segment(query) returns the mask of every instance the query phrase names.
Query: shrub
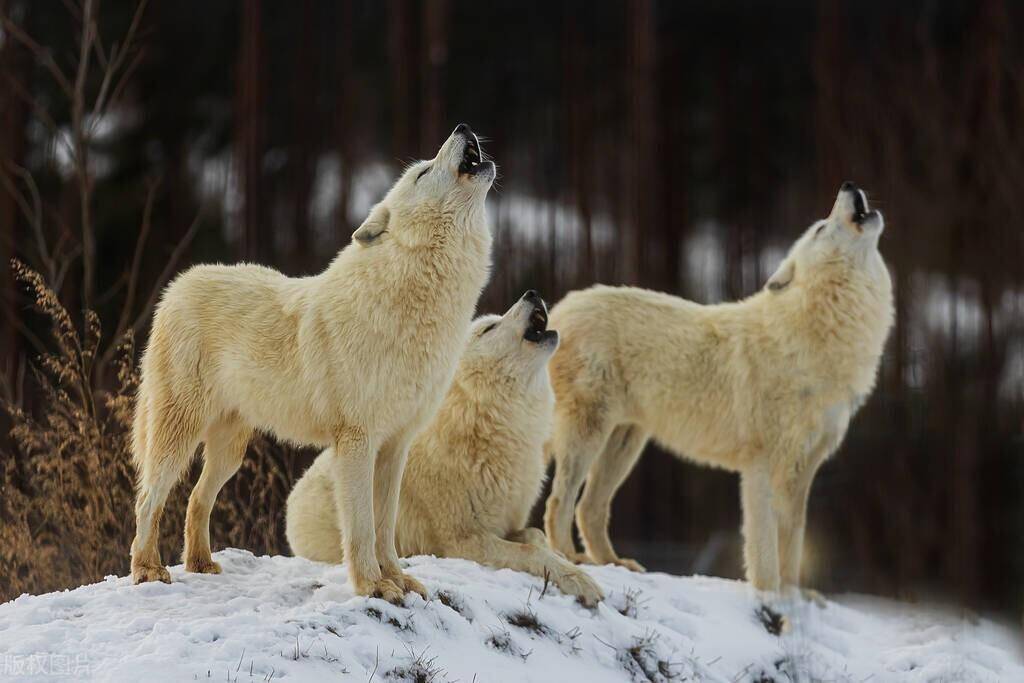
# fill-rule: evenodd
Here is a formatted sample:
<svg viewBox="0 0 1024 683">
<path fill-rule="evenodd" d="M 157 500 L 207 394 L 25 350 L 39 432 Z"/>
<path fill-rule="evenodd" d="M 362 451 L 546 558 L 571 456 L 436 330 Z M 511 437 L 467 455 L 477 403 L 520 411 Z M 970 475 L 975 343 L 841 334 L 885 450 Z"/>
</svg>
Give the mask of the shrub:
<svg viewBox="0 0 1024 683">
<path fill-rule="evenodd" d="M 134 396 L 139 380 L 132 334 L 115 341 L 116 382 L 110 388 L 99 387 L 94 366 L 101 347 L 101 323 L 96 313 L 86 310 L 81 331 L 42 276 L 18 261 L 13 264 L 16 278 L 26 286 L 37 310 L 48 322 L 53 349 L 40 355 L 32 373 L 38 399 L 30 406 L 19 405 L 10 394 L 0 402 L 12 425 L 9 450 L 0 452 L 0 601 L 25 592 L 37 593 L 95 582 L 110 574 L 126 574 L 134 528 L 134 479 L 130 439 Z M 285 546 L 281 521 L 287 495 L 295 479 L 296 457 L 290 450 L 261 437 L 255 439 L 239 473 L 223 488 L 211 520 L 212 540 L 262 553 L 281 553 Z M 160 546 L 165 562 L 176 563 L 181 547 L 187 492 L 177 488 L 167 500 Z M 198 475 L 197 467 L 190 473 L 188 491 Z"/>
</svg>

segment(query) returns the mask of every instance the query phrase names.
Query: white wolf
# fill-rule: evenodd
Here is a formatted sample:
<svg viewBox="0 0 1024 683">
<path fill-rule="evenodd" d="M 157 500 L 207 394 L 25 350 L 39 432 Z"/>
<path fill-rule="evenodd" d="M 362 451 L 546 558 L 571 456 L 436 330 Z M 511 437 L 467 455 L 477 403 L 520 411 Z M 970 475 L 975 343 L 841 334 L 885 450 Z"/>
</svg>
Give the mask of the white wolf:
<svg viewBox="0 0 1024 683">
<path fill-rule="evenodd" d="M 409 444 L 436 411 L 451 380 L 480 292 L 489 274 L 491 238 L 485 217 L 485 197 L 495 175 L 494 164 L 482 160 L 478 138 L 461 123 L 432 160 L 414 163 L 403 174 L 325 271 L 313 277 L 289 278 L 271 269 L 250 265 L 196 267 L 183 274 L 165 290 L 142 363 L 142 379 L 137 399 L 133 440 L 138 479 L 136 536 L 132 546 L 132 574 L 136 582 L 170 579 L 157 547 L 159 523 L 166 496 L 192 457 L 199 442 L 204 442 L 204 468 L 187 506 L 184 560 L 188 571 L 215 573 L 221 571 L 211 558 L 208 526 L 211 507 L 221 486 L 237 471 L 252 433 L 258 428 L 294 443 L 333 447 L 330 468 L 334 472 L 352 583 L 357 593 L 399 601 L 407 590 L 426 593 L 420 584 L 400 571 L 394 542 L 398 492 Z"/>
<path fill-rule="evenodd" d="M 558 343 L 557 332 L 546 330 L 547 316 L 542 300 L 531 290 L 503 316 L 485 316 L 475 322 L 454 381 L 434 421 L 414 442 L 402 484 L 397 535 L 398 547 L 402 555 L 423 554 L 466 558 L 497 567 L 505 567 L 549 577 L 560 589 L 592 605 L 602 598 L 601 590 L 585 572 L 548 549 L 542 531 L 524 528 L 544 478 L 543 444 L 549 436 L 554 401 L 546 366 Z M 338 515 L 332 473 L 332 451 L 323 452 L 296 485 L 287 504 L 287 537 L 294 553 L 314 560 L 340 562 L 343 557 Z"/>
<path fill-rule="evenodd" d="M 777 590 L 783 585 L 798 585 L 808 493 L 817 468 L 841 443 L 851 417 L 873 389 L 883 347 L 894 319 L 890 276 L 877 248 L 884 221 L 879 211 L 869 211 L 864 193 L 849 183 L 843 184 L 829 217 L 812 225 L 796 243 L 762 291 L 740 302 L 703 306 L 664 294 L 632 288 L 598 287 L 570 294 L 552 310 L 552 322 L 562 333 L 562 343 L 550 366 L 556 404 L 551 451 L 557 467 L 544 519 L 551 546 L 573 558 L 643 569 L 634 561 L 618 557 L 607 533 L 611 499 L 651 437 L 681 456 L 740 473 L 747 577 L 758 590 Z M 575 514 L 587 555 L 576 557 L 572 535 L 573 507 L 585 475 L 586 488 Z"/>
</svg>

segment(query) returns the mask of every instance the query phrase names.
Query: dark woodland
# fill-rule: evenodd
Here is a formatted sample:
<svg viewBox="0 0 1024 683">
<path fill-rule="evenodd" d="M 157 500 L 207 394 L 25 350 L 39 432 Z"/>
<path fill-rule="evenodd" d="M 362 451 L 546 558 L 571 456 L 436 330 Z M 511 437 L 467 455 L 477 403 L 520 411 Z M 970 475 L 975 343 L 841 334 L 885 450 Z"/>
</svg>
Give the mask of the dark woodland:
<svg viewBox="0 0 1024 683">
<path fill-rule="evenodd" d="M 801 230 L 829 211 L 841 181 L 854 180 L 887 216 L 881 247 L 897 291 L 897 323 L 886 350 L 875 393 L 853 422 L 844 445 L 817 476 L 810 503 L 804 582 L 824 592 L 863 592 L 1019 614 L 1024 600 L 1024 47 L 1024 5 L 1006 0 L 878 2 L 678 2 L 364 1 L 130 0 L 0 0 L 0 457 L 0 600 L 127 573 L 132 525 L 132 474 L 127 438 L 136 363 L 160 289 L 175 273 L 195 263 L 254 261 L 300 276 L 323 269 L 408 160 L 429 156 L 460 120 L 482 133 L 501 174 L 489 202 L 496 265 L 478 310 L 502 311 L 525 290 L 536 287 L 551 302 L 591 282 L 636 284 L 708 303 L 739 298 L 757 291 Z M 677 460 L 652 445 L 615 500 L 611 534 L 623 552 L 656 570 L 741 577 L 737 477 Z M 290 486 L 315 455 L 261 438 L 243 469 L 221 493 L 212 528 L 214 548 L 237 545 L 259 553 L 286 553 L 282 508 Z M 164 558 L 177 562 L 186 493 L 179 488 L 165 517 Z"/>
</svg>

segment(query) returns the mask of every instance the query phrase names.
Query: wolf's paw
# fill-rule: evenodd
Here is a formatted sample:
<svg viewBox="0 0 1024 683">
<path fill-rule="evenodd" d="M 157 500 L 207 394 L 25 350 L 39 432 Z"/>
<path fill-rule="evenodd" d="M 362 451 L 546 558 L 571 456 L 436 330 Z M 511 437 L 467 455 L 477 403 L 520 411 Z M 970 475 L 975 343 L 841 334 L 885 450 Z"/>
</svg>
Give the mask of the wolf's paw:
<svg viewBox="0 0 1024 683">
<path fill-rule="evenodd" d="M 417 580 L 409 575 L 401 572 L 397 577 L 388 577 L 406 592 L 413 592 L 418 594 L 426 600 L 428 597 L 427 589 Z"/>
<path fill-rule="evenodd" d="M 827 607 L 827 600 L 821 593 L 816 590 L 809 588 L 800 588 L 799 591 L 800 595 L 804 600 L 812 603 L 819 608 L 823 608 Z"/>
<path fill-rule="evenodd" d="M 796 603 L 797 602 L 809 602 L 819 608 L 823 608 L 827 607 L 827 599 L 821 593 L 814 589 L 797 586 L 791 584 L 782 587 L 776 599 L 786 602 Z M 770 602 L 773 598 L 769 593 L 764 599 Z"/>
<path fill-rule="evenodd" d="M 138 584 L 157 581 L 170 584 L 171 582 L 169 571 L 163 566 L 149 565 L 132 565 L 132 574 L 133 584 Z"/>
<path fill-rule="evenodd" d="M 611 564 L 625 568 L 633 572 L 640 573 L 646 572 L 645 567 L 635 560 L 628 558 L 616 558 L 609 563 Z"/>
<path fill-rule="evenodd" d="M 574 552 L 564 553 L 562 554 L 568 561 L 578 565 L 581 564 L 595 564 L 585 552 Z"/>
<path fill-rule="evenodd" d="M 405 593 L 394 581 L 386 578 L 382 578 L 375 580 L 367 580 L 361 581 L 355 584 L 355 592 L 360 595 L 379 598 L 396 605 L 402 605 Z"/>
<path fill-rule="evenodd" d="M 194 573 L 213 574 L 220 574 L 222 570 L 220 564 L 210 559 L 189 558 L 186 562 L 186 571 Z"/>
<path fill-rule="evenodd" d="M 581 570 L 568 572 L 560 576 L 556 583 L 563 593 L 576 596 L 579 602 L 589 608 L 595 607 L 597 603 L 604 599 L 604 593 L 598 584 L 585 572 Z"/>
</svg>

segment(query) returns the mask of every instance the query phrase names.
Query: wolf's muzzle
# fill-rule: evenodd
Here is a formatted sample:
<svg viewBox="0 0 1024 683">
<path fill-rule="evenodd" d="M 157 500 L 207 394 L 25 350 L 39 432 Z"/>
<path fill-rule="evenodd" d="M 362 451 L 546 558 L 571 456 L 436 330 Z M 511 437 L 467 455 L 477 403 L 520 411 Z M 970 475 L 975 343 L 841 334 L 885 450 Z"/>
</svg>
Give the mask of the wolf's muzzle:
<svg viewBox="0 0 1024 683">
<path fill-rule="evenodd" d="M 462 158 L 459 165 L 459 175 L 475 175 L 480 172 L 493 165 L 483 162 L 482 151 L 478 138 L 468 125 L 469 124 L 461 123 L 455 128 L 454 134 L 461 136 L 465 141 Z"/>
<path fill-rule="evenodd" d="M 875 210 L 868 210 L 866 197 L 863 191 L 850 181 L 845 181 L 840 188 L 842 192 L 850 193 L 853 206 L 853 211 L 851 220 L 855 225 L 859 226 L 872 221 L 878 217 L 878 212 Z"/>
<path fill-rule="evenodd" d="M 535 290 L 528 290 L 521 299 L 533 307 L 529 317 L 527 327 L 522 337 L 528 342 L 539 343 L 557 338 L 557 331 L 547 330 L 548 318 L 546 304 Z"/>
</svg>

